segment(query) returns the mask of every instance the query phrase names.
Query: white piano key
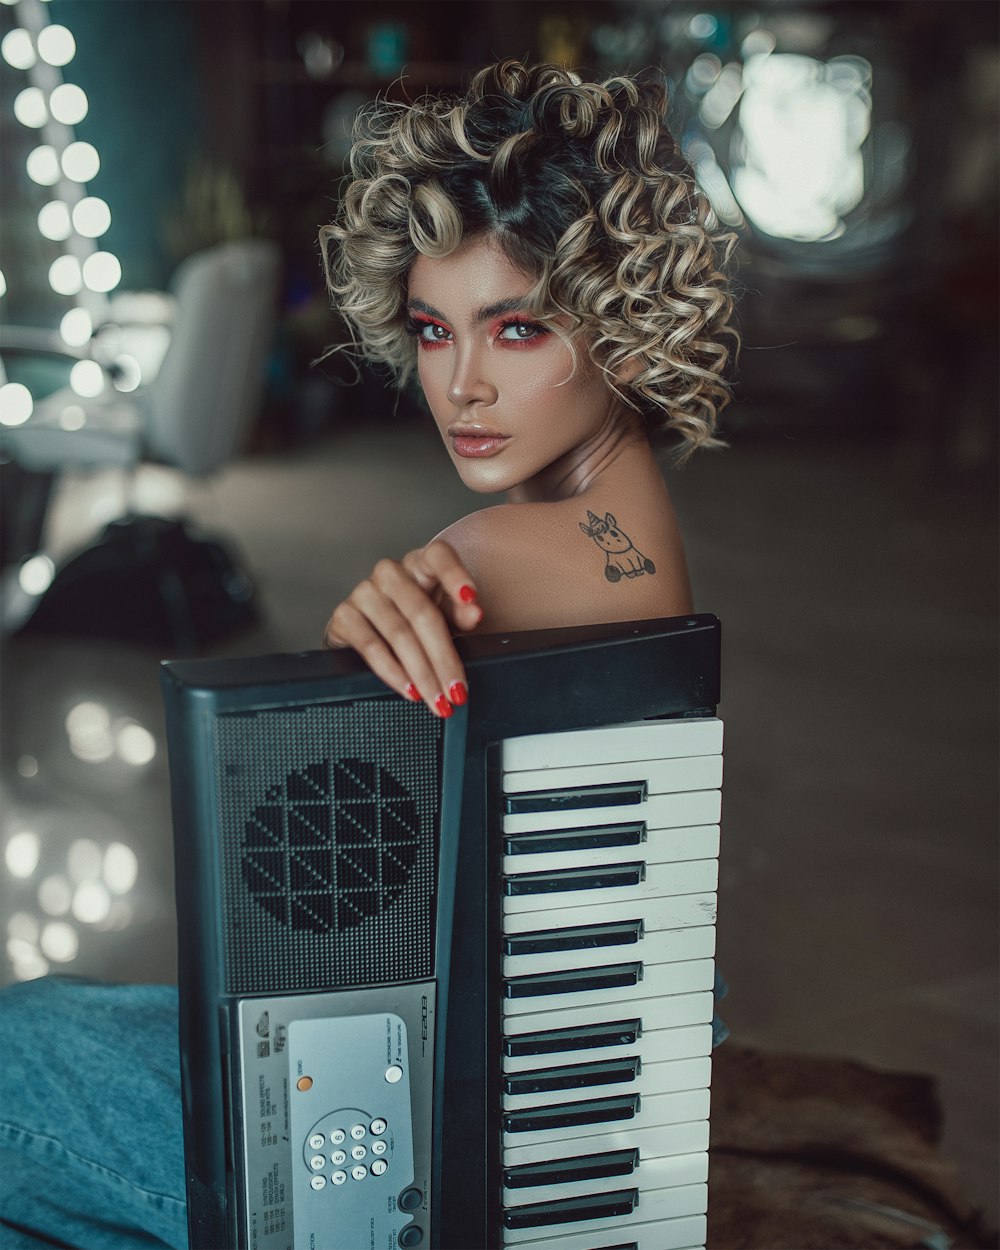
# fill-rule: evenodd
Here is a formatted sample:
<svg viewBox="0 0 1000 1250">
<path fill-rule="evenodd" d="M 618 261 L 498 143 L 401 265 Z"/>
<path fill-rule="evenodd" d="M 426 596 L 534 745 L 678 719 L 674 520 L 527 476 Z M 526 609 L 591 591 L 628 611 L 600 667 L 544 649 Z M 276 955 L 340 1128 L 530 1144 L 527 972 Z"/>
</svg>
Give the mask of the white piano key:
<svg viewBox="0 0 1000 1250">
<path fill-rule="evenodd" d="M 557 1142 L 550 1139 L 540 1143 L 511 1146 L 503 1150 L 503 1164 L 507 1167 L 523 1164 L 544 1162 L 598 1152 L 631 1149 L 639 1149 L 643 1160 L 664 1156 L 695 1153 L 708 1150 L 710 1129 L 707 1114 L 703 1118 L 684 1122 L 655 1124 L 644 1127 L 636 1127 L 637 1121 L 626 1122 L 619 1129 L 609 1125 L 607 1131 L 580 1140 L 571 1138 Z"/>
<path fill-rule="evenodd" d="M 640 1222 L 640 1213 L 644 1221 L 661 1220 L 705 1213 L 707 1209 L 707 1184 L 697 1184 L 656 1189 L 646 1191 L 640 1186 L 622 1186 L 622 1189 L 639 1188 L 639 1200 L 635 1210 L 630 1214 L 618 1215 L 595 1219 L 574 1221 L 542 1228 L 503 1229 L 504 1245 L 519 1245 L 538 1238 L 539 1232 L 550 1234 L 557 1229 L 568 1232 L 614 1229 L 620 1237 L 631 1224 Z"/>
<path fill-rule="evenodd" d="M 596 990 L 583 990 L 519 999 L 504 999 L 502 1009 L 505 1017 L 551 1010 L 562 1010 L 599 1004 L 626 1003 L 670 995 L 690 993 L 712 988 L 714 984 L 714 961 L 709 957 L 678 962 L 652 965 L 644 969 L 642 979 L 635 985 Z"/>
<path fill-rule="evenodd" d="M 622 903 L 596 903 L 588 908 L 574 908 L 567 910 L 556 908 L 529 914 L 513 914 L 504 916 L 504 934 L 536 933 L 543 929 L 565 929 L 580 925 L 613 924 L 620 920 L 641 920 L 647 935 L 663 929 L 682 929 L 691 922 L 692 909 L 701 910 L 702 918 L 693 922 L 702 925 L 715 925 L 717 898 L 715 886 L 719 880 L 719 861 L 713 860 L 685 860 L 671 867 L 671 884 L 677 886 L 691 885 L 697 880 L 712 884 L 699 891 L 694 885 L 691 890 L 679 889 L 676 894 L 663 894 L 643 901 L 640 909 L 626 901 Z"/>
<path fill-rule="evenodd" d="M 503 816 L 502 828 L 505 835 L 572 828 L 587 828 L 618 823 L 644 821 L 649 829 L 666 829 L 689 825 L 710 825 L 719 822 L 721 810 L 721 790 L 711 789 L 671 794 L 651 795 L 642 803 L 513 814 Z"/>
<path fill-rule="evenodd" d="M 627 1010 L 609 1011 L 606 1005 L 590 1004 L 569 1009 L 568 1004 L 559 1009 L 504 1017 L 502 1021 L 503 1035 L 512 1037 L 552 1029 L 568 1028 L 603 1023 L 614 1019 L 641 1018 L 643 1035 L 654 1030 L 710 1022 L 714 1012 L 714 996 L 710 989 L 704 992 L 680 993 L 659 999 L 653 998 L 641 1000 Z"/>
<path fill-rule="evenodd" d="M 693 894 L 701 890 L 714 890 L 719 882 L 719 861 L 712 859 L 680 860 L 675 863 L 646 865 L 645 879 L 633 885 L 612 886 L 608 889 L 584 890 L 565 890 L 555 894 L 531 894 L 505 895 L 502 904 L 504 933 L 524 933 L 533 929 L 557 929 L 562 924 L 597 924 L 597 909 L 620 903 L 634 903 L 673 894 Z M 555 924 L 539 923 L 539 916 L 556 910 L 569 911 L 580 918 L 575 921 L 557 920 Z M 517 913 L 527 916 L 526 924 L 517 929 L 511 921 Z M 642 863 L 642 855 L 621 860 L 622 864 Z M 719 853 L 716 842 L 713 856 Z"/>
<path fill-rule="evenodd" d="M 538 955 L 505 957 L 503 966 L 504 976 L 514 978 L 524 975 L 543 974 L 551 972 L 594 969 L 627 962 L 642 962 L 645 967 L 652 967 L 658 964 L 713 957 L 715 953 L 716 929 L 714 925 L 701 925 L 681 929 L 656 931 L 650 938 L 643 938 L 639 942 L 615 947 L 602 947 L 588 951 L 550 952 Z"/>
<path fill-rule="evenodd" d="M 580 867 L 594 867 L 640 859 L 647 863 L 664 863 L 695 860 L 718 853 L 717 825 L 698 825 L 691 827 L 680 827 L 665 829 L 649 829 L 645 839 L 627 845 L 573 850 L 552 850 L 503 856 L 503 874 L 511 876 L 534 872 L 550 872 Z"/>
<path fill-rule="evenodd" d="M 642 1098 L 708 1087 L 711 1077 L 711 1057 L 704 1057 L 643 1064 L 635 1080 L 577 1089 L 543 1091 L 525 1094 L 503 1095 L 503 1109 L 512 1111 L 532 1107 L 567 1104 L 596 1098 L 609 1097 L 619 1093 L 638 1092 Z"/>
<path fill-rule="evenodd" d="M 698 1057 L 711 1054 L 712 1048 L 712 1026 L 708 1023 L 643 1032 L 636 1042 L 614 1046 L 583 1048 L 527 1056 L 503 1056 L 503 1073 L 516 1073 L 566 1063 L 598 1062 L 637 1053 L 645 1063 Z M 621 1018 L 629 1018 L 626 1013 Z"/>
<path fill-rule="evenodd" d="M 595 1136 L 601 1136 L 605 1142 L 615 1140 L 623 1147 L 646 1129 L 698 1120 L 707 1120 L 710 1106 L 710 1095 L 708 1087 L 653 1096 L 642 1099 L 635 1115 L 626 1120 L 540 1129 L 532 1129 L 522 1132 L 503 1132 L 502 1143 L 505 1149 L 504 1159 L 508 1161 L 507 1148 L 511 1148 L 586 1139 Z"/>
<path fill-rule="evenodd" d="M 663 1156 L 651 1159 L 641 1159 L 637 1168 L 629 1174 L 615 1176 L 582 1178 L 576 1181 L 570 1180 L 557 1184 L 529 1187 L 504 1188 L 502 1198 L 504 1209 L 567 1198 L 579 1193 L 597 1193 L 638 1186 L 653 1189 L 708 1182 L 708 1158 L 707 1151 L 673 1156 Z"/>
<path fill-rule="evenodd" d="M 721 754 L 723 742 L 723 723 L 717 717 L 665 721 L 640 721 L 588 730 L 524 736 L 505 740 L 502 749 L 502 767 L 504 771 L 599 765 L 625 760 L 668 758 Z"/>
<path fill-rule="evenodd" d="M 556 768 L 535 767 L 528 770 L 504 773 L 502 783 L 503 793 L 512 795 L 550 789 L 572 789 L 585 786 L 645 779 L 650 794 L 676 793 L 681 791 L 718 789 L 721 785 L 723 774 L 723 756 L 714 754 L 670 759 L 627 760 L 599 766 Z"/>
<path fill-rule="evenodd" d="M 707 1219 L 703 1213 L 695 1216 L 678 1217 L 654 1223 L 644 1222 L 634 1223 L 629 1226 L 626 1242 L 616 1235 L 613 1229 L 596 1238 L 590 1233 L 568 1233 L 560 1235 L 553 1234 L 521 1243 L 532 1250 L 620 1250 L 623 1244 L 634 1245 L 637 1250 L 704 1250 L 707 1233 Z"/>
</svg>

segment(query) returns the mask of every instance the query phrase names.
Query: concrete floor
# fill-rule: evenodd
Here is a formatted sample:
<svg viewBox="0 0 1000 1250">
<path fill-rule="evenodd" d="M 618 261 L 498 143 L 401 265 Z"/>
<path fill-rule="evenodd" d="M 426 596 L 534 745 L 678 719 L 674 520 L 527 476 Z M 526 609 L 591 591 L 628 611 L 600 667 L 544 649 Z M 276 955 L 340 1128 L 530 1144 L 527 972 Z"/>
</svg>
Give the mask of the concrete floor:
<svg viewBox="0 0 1000 1250">
<path fill-rule="evenodd" d="M 997 937 L 995 549 L 992 490 L 981 483 L 917 481 L 888 448 L 785 441 L 703 456 L 670 479 L 688 539 L 698 609 L 718 613 L 724 624 L 723 714 L 728 728 L 718 960 L 733 988 L 722 1011 L 737 1040 L 762 1047 L 849 1056 L 891 1069 L 934 1074 L 946 1114 L 944 1151 L 961 1167 L 969 1196 L 997 1220 Z M 117 980 L 175 979 L 171 839 L 155 652 L 116 644 L 83 644 L 23 635 L 5 645 L 2 768 L 7 869 L 3 874 L 4 980 L 58 969 Z M 242 461 L 209 486 L 182 491 L 166 472 L 145 469 L 139 477 L 139 505 L 184 508 L 210 528 L 232 535 L 259 587 L 263 623 L 220 650 L 239 655 L 316 646 L 328 612 L 382 554 L 402 554 L 474 505 L 427 431 L 383 428 L 366 436 L 343 434 L 291 455 Z M 120 481 L 114 475 L 65 483 L 53 514 L 52 543 L 66 550 L 120 505 Z"/>
</svg>

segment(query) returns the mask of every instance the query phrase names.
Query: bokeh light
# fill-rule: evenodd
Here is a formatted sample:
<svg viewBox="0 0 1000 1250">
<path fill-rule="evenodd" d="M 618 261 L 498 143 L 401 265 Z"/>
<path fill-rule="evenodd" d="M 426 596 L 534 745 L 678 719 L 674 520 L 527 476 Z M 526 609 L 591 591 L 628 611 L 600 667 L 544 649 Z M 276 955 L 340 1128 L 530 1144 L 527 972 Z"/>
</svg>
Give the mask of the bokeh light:
<svg viewBox="0 0 1000 1250">
<path fill-rule="evenodd" d="M 39 885 L 37 898 L 41 909 L 47 914 L 53 916 L 62 916 L 69 912 L 73 897 L 73 888 L 68 878 L 63 874 L 53 874 L 43 879 Z"/>
<path fill-rule="evenodd" d="M 60 428 L 71 431 L 81 429 L 86 423 L 86 415 L 84 410 L 80 405 L 70 404 L 64 407 L 59 417 Z"/>
<path fill-rule="evenodd" d="M 86 309 L 77 307 L 70 310 L 62 317 L 60 324 L 60 335 L 67 345 L 73 347 L 81 347 L 88 343 L 93 333 L 93 325 L 91 315 Z"/>
<path fill-rule="evenodd" d="M 73 230 L 69 207 L 63 200 L 53 200 L 43 206 L 39 212 L 37 220 L 38 228 L 43 237 L 53 241 L 63 241 L 69 237 Z"/>
<path fill-rule="evenodd" d="M 50 145 L 41 145 L 31 151 L 26 159 L 26 168 L 29 178 L 37 184 L 43 186 L 52 186 L 59 180 L 60 174 L 59 160 L 55 148 Z"/>
<path fill-rule="evenodd" d="M 101 394 L 105 388 L 105 376 L 101 367 L 96 361 L 88 360 L 77 361 L 70 372 L 70 387 L 79 396 L 85 398 L 93 398 Z"/>
<path fill-rule="evenodd" d="M 45 925 L 41 933 L 39 944 L 44 955 L 54 962 L 69 962 L 76 958 L 79 950 L 79 940 L 76 930 L 69 924 L 63 921 L 54 921 Z"/>
<path fill-rule="evenodd" d="M 13 106 L 14 115 L 21 124 L 29 128 L 42 128 L 48 119 L 48 113 L 44 94 L 38 87 L 28 87 L 19 92 L 14 101 Z"/>
<path fill-rule="evenodd" d="M 38 55 L 49 65 L 60 67 L 69 63 L 75 55 L 76 45 L 74 37 L 64 25 L 52 24 L 42 29 L 37 36 L 37 45 Z"/>
<path fill-rule="evenodd" d="M 30 418 L 33 410 L 33 399 L 27 387 L 20 383 L 6 383 L 0 386 L 0 424 L 8 426 L 17 426 L 22 424 Z"/>
<path fill-rule="evenodd" d="M 70 296 L 77 294 L 82 288 L 83 282 L 81 269 L 79 261 L 75 256 L 63 255 L 54 260 L 49 268 L 48 281 L 53 290 L 59 294 Z"/>
<path fill-rule="evenodd" d="M 100 159 L 96 149 L 92 144 L 82 141 L 77 141 L 68 145 L 62 155 L 62 169 L 67 178 L 78 183 L 87 183 L 96 176 L 100 168 Z"/>
<path fill-rule="evenodd" d="M 74 894 L 71 909 L 75 918 L 83 923 L 98 924 L 106 919 L 111 909 L 111 897 L 105 885 L 97 880 L 86 880 L 78 886 Z"/>
<path fill-rule="evenodd" d="M 32 68 L 36 61 L 35 49 L 29 32 L 22 28 L 17 28 L 7 33 L 0 44 L 0 54 L 7 63 L 14 69 L 25 70 Z"/>
<path fill-rule="evenodd" d="M 38 596 L 44 594 L 51 584 L 55 574 L 55 566 L 51 558 L 43 554 L 37 554 L 30 557 L 23 562 L 18 571 L 18 581 L 21 588 L 27 595 Z"/>
<path fill-rule="evenodd" d="M 38 864 L 41 846 L 38 834 L 30 830 L 20 830 L 8 839 L 5 849 L 5 861 L 8 871 L 17 878 L 26 879 L 32 876 Z"/>
<path fill-rule="evenodd" d="M 120 283 L 122 275 L 120 262 L 114 254 L 104 251 L 98 251 L 89 256 L 83 263 L 82 272 L 83 281 L 90 290 L 105 293 L 111 291 Z"/>
<path fill-rule="evenodd" d="M 105 851 L 102 876 L 105 883 L 113 893 L 121 895 L 129 892 L 135 884 L 138 874 L 138 860 L 133 850 L 124 843 L 112 842 Z"/>
<path fill-rule="evenodd" d="M 86 94 L 78 85 L 71 83 L 62 83 L 52 91 L 49 100 L 49 111 L 56 120 L 66 125 L 75 126 L 85 118 L 88 112 L 89 104 Z"/>
<path fill-rule="evenodd" d="M 72 213 L 72 223 L 77 232 L 84 237 L 95 238 L 105 233 L 111 225 L 111 212 L 106 202 L 99 197 L 89 196 L 80 200 L 74 207 Z"/>
</svg>

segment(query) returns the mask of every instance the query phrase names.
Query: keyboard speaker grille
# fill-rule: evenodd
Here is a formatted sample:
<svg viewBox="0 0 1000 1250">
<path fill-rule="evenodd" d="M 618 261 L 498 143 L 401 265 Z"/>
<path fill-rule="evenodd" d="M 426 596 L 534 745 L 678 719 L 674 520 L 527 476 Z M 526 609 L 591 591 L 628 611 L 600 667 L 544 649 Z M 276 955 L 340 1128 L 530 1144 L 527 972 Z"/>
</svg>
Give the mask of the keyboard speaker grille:
<svg viewBox="0 0 1000 1250">
<path fill-rule="evenodd" d="M 228 994 L 287 992 L 368 985 L 430 977 L 434 972 L 438 824 L 440 807 L 442 723 L 395 698 L 374 699 L 220 715 L 215 723 L 215 769 L 221 886 L 223 985 Z"/>
</svg>

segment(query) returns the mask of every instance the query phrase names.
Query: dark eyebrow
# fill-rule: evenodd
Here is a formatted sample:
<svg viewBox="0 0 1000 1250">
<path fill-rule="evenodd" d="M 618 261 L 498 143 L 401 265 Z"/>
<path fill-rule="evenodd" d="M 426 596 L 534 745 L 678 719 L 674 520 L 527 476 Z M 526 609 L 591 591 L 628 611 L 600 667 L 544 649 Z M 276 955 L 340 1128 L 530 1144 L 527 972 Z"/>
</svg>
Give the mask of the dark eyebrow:
<svg viewBox="0 0 1000 1250">
<path fill-rule="evenodd" d="M 490 320 L 503 314 L 527 309 L 526 298 L 522 296 L 506 299 L 487 306 L 481 307 L 476 314 L 476 321 L 481 322 Z M 443 314 L 432 306 L 421 300 L 412 298 L 407 301 L 407 308 L 416 311 L 422 312 L 443 322 L 449 320 Z"/>
</svg>

